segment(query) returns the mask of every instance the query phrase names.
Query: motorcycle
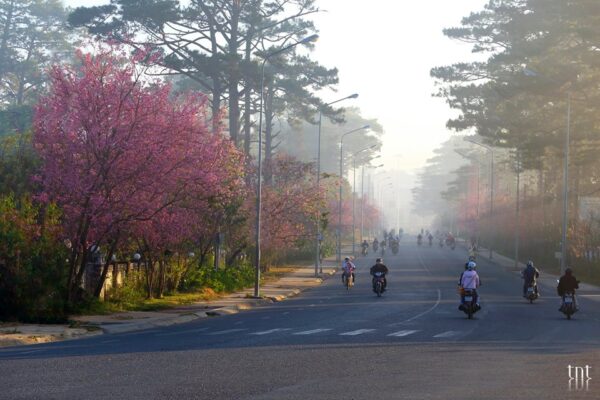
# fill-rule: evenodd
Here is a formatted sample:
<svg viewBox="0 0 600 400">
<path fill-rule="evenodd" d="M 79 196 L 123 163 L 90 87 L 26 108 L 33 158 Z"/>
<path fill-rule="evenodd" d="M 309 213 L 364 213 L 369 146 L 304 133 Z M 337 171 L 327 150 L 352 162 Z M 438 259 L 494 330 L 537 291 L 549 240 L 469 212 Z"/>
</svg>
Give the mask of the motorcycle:
<svg viewBox="0 0 600 400">
<path fill-rule="evenodd" d="M 386 248 L 385 246 L 381 246 L 381 257 L 384 257 L 385 256 L 385 252 Z"/>
<path fill-rule="evenodd" d="M 442 248 L 444 247 L 444 243 L 443 240 L 440 239 L 439 242 L 439 247 Z"/>
<path fill-rule="evenodd" d="M 563 295 L 562 305 L 560 311 L 570 320 L 572 315 L 576 312 L 578 311 L 578 310 L 575 304 L 575 294 L 572 292 L 568 292 Z"/>
<path fill-rule="evenodd" d="M 394 244 L 393 246 L 392 244 L 392 253 L 395 255 L 397 255 L 399 251 L 399 246 L 398 244 Z"/>
<path fill-rule="evenodd" d="M 385 282 L 385 274 L 382 272 L 376 272 L 374 275 L 374 285 L 373 289 L 374 291 L 377 295 L 377 297 L 381 297 L 381 296 L 385 290 L 384 284 Z"/>
<path fill-rule="evenodd" d="M 364 246 L 362 248 L 362 256 L 367 256 L 368 254 L 368 247 Z"/>
<path fill-rule="evenodd" d="M 474 314 L 482 308 L 476 303 L 477 295 L 474 290 L 466 289 L 464 292 L 463 300 L 461 305 L 459 308 L 467 315 L 468 319 L 472 319 Z"/>
<path fill-rule="evenodd" d="M 349 277 L 347 274 L 344 274 L 344 284 L 348 292 L 354 284 L 354 280 L 351 274 Z"/>
<path fill-rule="evenodd" d="M 420 238 L 418 238 L 417 242 L 418 246 L 421 246 L 422 244 L 422 239 Z"/>
<path fill-rule="evenodd" d="M 526 292 L 526 297 L 529 301 L 531 305 L 535 299 L 536 300 L 539 296 L 539 295 L 535 289 L 535 286 L 533 285 L 529 285 Z"/>
<path fill-rule="evenodd" d="M 378 251 L 378 247 L 379 247 L 378 243 L 373 243 L 372 247 L 373 249 L 373 253 L 376 253 Z"/>
<path fill-rule="evenodd" d="M 433 242 L 433 239 L 431 238 L 428 239 L 429 243 L 430 248 L 431 247 Z"/>
</svg>

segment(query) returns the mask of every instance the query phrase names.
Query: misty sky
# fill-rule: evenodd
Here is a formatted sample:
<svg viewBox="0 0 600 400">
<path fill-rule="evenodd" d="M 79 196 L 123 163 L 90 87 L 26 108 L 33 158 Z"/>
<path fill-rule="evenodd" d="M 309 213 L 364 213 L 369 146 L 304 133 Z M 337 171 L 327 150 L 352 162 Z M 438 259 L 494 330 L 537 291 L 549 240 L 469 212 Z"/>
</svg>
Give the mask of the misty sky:
<svg viewBox="0 0 600 400">
<path fill-rule="evenodd" d="M 363 1 L 353 0 L 319 0 L 320 9 L 327 10 L 315 19 L 321 35 L 313 57 L 326 66 L 339 68 L 341 81 L 338 93 L 324 95 L 325 100 L 334 100 L 347 94 L 358 92 L 361 96 L 354 102 L 362 109 L 364 116 L 378 118 L 385 130 L 383 153 L 386 168 L 413 170 L 423 166 L 426 159 L 430 157 L 434 148 L 451 134 L 444 126 L 452 112 L 442 100 L 431 96 L 434 90 L 433 82 L 429 75 L 431 67 L 472 59 L 469 46 L 448 40 L 442 33 L 443 27 L 457 26 L 463 16 L 482 8 L 487 0 L 424 0 L 402 1 L 378 0 Z M 62 0 L 69 6 L 106 4 L 110 0 Z"/>
</svg>

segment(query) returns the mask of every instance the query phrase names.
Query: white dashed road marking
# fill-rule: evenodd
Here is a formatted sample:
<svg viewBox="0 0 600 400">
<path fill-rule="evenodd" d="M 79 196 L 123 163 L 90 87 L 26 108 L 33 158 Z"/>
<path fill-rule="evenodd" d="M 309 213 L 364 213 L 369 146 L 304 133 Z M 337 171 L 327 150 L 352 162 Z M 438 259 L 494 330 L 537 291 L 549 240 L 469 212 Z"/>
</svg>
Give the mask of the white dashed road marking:
<svg viewBox="0 0 600 400">
<path fill-rule="evenodd" d="M 274 333 L 288 331 L 292 329 L 288 328 L 276 328 L 278 329 L 274 329 L 263 331 L 258 332 L 250 333 L 250 335 L 265 335 Z"/>
<path fill-rule="evenodd" d="M 317 329 L 306 331 L 305 331 L 294 333 L 294 335 L 309 335 L 324 332 L 332 330 L 333 329 L 326 328 L 324 329 Z"/>
<path fill-rule="evenodd" d="M 459 335 L 462 332 L 458 331 L 447 331 L 434 336 L 432 337 L 437 338 L 447 338 Z"/>
<path fill-rule="evenodd" d="M 206 335 L 220 335 L 232 333 L 239 332 L 247 330 L 248 329 L 228 329 L 230 330 L 226 330 L 209 333 Z"/>
<path fill-rule="evenodd" d="M 355 336 L 363 334 L 368 333 L 375 331 L 375 329 L 361 329 L 359 330 L 341 333 L 340 335 L 345 336 Z"/>
<path fill-rule="evenodd" d="M 420 331 L 416 330 L 403 330 L 401 331 L 395 332 L 388 335 L 386 336 L 397 337 L 403 337 L 411 335 Z"/>
</svg>

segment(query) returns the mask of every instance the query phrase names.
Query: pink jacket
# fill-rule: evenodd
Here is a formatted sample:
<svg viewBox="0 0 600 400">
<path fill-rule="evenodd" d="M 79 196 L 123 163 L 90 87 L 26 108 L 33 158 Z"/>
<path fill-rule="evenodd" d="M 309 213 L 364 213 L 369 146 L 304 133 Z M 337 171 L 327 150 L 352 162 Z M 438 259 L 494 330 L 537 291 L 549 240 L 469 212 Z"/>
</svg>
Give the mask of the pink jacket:
<svg viewBox="0 0 600 400">
<path fill-rule="evenodd" d="M 461 282 L 461 286 L 465 289 L 476 289 L 479 287 L 480 283 L 479 277 L 476 271 L 465 271 L 463 274 Z"/>
<path fill-rule="evenodd" d="M 345 262 L 343 266 L 344 271 L 347 273 L 353 273 L 356 268 L 352 262 Z"/>
</svg>

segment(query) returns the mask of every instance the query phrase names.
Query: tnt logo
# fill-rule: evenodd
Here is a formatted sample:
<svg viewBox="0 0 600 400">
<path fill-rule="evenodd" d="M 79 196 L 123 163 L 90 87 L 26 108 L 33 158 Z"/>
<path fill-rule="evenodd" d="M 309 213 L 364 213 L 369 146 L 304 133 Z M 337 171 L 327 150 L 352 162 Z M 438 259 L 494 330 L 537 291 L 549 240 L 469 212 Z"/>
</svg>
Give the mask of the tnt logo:
<svg viewBox="0 0 600 400">
<path fill-rule="evenodd" d="M 591 379 L 590 371 L 593 367 L 586 365 L 585 367 L 581 367 L 568 365 L 569 387 L 569 391 L 589 391 L 589 382 L 592 378 Z"/>
</svg>

